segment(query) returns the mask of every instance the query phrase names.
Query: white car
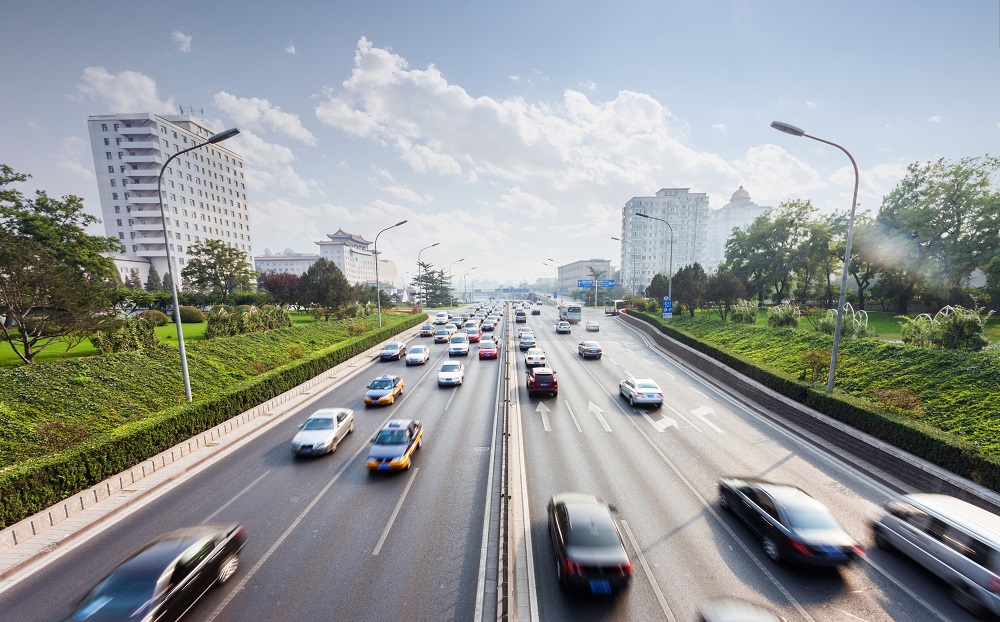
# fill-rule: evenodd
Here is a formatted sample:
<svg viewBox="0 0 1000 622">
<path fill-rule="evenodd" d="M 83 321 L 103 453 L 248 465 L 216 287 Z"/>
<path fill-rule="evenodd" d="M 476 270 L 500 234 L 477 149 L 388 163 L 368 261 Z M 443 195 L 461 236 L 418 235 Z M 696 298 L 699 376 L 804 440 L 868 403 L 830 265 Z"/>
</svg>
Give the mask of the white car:
<svg viewBox="0 0 1000 622">
<path fill-rule="evenodd" d="M 527 327 L 519 327 L 517 333 L 517 337 L 520 338 L 523 334 L 533 335 L 533 331 L 531 328 Z"/>
<path fill-rule="evenodd" d="M 544 351 L 540 348 L 531 348 L 527 350 L 525 358 L 526 367 L 543 366 L 547 365 L 547 360 Z"/>
<path fill-rule="evenodd" d="M 434 324 L 443 325 L 448 323 L 448 312 L 438 312 L 435 316 Z"/>
<path fill-rule="evenodd" d="M 555 332 L 558 334 L 567 334 L 571 333 L 571 325 L 566 321 L 561 321 L 555 325 Z"/>
<path fill-rule="evenodd" d="M 593 320 L 587 322 L 586 327 L 585 327 L 587 331 L 595 332 L 599 332 L 600 326 L 598 322 Z"/>
<path fill-rule="evenodd" d="M 657 406 L 661 406 L 663 402 L 663 393 L 657 383 L 651 379 L 647 378 L 627 378 L 620 381 L 619 390 L 621 396 L 629 401 L 630 405 L 643 404 L 652 404 Z"/>
<path fill-rule="evenodd" d="M 449 332 L 448 333 L 452 335 L 458 332 L 458 329 L 456 324 L 450 322 L 445 325 L 445 329 Z"/>
<path fill-rule="evenodd" d="M 459 385 L 463 384 L 464 378 L 464 365 L 459 362 L 449 362 L 444 363 L 439 370 L 438 379 L 438 386 L 444 386 Z"/>
<path fill-rule="evenodd" d="M 467 356 L 469 353 L 469 338 L 467 334 L 463 333 L 457 333 L 452 335 L 449 342 L 449 356 Z"/>
<path fill-rule="evenodd" d="M 294 456 L 320 455 L 331 453 L 336 449 L 339 443 L 346 435 L 354 430 L 354 411 L 346 408 L 328 408 L 315 411 L 304 423 L 299 426 L 299 431 L 290 442 Z"/>
<path fill-rule="evenodd" d="M 415 345 L 410 347 L 406 356 L 406 365 L 424 364 L 428 362 L 430 354 L 430 350 L 427 346 L 421 345 Z"/>
</svg>

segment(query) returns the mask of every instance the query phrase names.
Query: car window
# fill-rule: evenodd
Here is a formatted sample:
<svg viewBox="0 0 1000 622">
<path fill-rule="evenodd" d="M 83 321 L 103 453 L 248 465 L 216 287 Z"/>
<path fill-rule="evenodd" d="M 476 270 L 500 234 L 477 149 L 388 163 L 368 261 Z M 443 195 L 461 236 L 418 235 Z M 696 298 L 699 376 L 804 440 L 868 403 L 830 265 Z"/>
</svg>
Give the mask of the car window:
<svg viewBox="0 0 1000 622">
<path fill-rule="evenodd" d="M 211 553 L 215 547 L 215 541 L 211 538 L 204 538 L 196 543 L 190 546 L 179 559 L 174 575 L 172 579 L 175 584 L 184 578 L 204 561 Z"/>
<path fill-rule="evenodd" d="M 637 388 L 648 389 L 653 389 L 655 390 L 659 388 L 657 384 L 653 382 L 647 382 L 637 382 L 636 384 Z"/>
<path fill-rule="evenodd" d="M 612 524 L 602 521 L 590 521 L 579 525 L 571 525 L 567 539 L 567 545 L 592 548 L 605 547 L 617 547 L 622 544 L 617 532 Z"/>
<path fill-rule="evenodd" d="M 309 418 L 305 423 L 302 429 L 307 431 L 314 430 L 328 430 L 333 428 L 333 420 L 330 418 Z"/>
<path fill-rule="evenodd" d="M 537 382 L 541 382 L 544 383 L 553 381 L 553 376 L 550 374 L 535 374 L 533 379 Z"/>
<path fill-rule="evenodd" d="M 792 507 L 784 509 L 787 517 L 788 526 L 795 529 L 839 529 L 839 526 L 834 518 L 828 513 L 820 509 Z"/>
<path fill-rule="evenodd" d="M 337 415 L 337 422 L 341 422 L 345 421 L 348 416 L 348 412 L 342 412 Z"/>
<path fill-rule="evenodd" d="M 780 522 L 779 514 L 773 501 L 768 494 L 758 491 L 757 490 L 756 502 L 763 511 L 777 521 Z"/>
<path fill-rule="evenodd" d="M 393 385 L 391 379 L 378 379 L 373 381 L 369 388 L 377 390 L 391 389 Z"/>
<path fill-rule="evenodd" d="M 378 434 L 375 440 L 375 444 L 384 445 L 392 445 L 405 444 L 407 440 L 405 431 L 400 429 L 393 429 L 391 430 L 381 430 Z"/>
<path fill-rule="evenodd" d="M 398 350 L 398 345 L 394 344 L 389 344 L 384 347 L 385 350 Z"/>
<path fill-rule="evenodd" d="M 90 617 L 99 610 L 105 613 L 120 612 L 136 612 L 142 607 L 153 599 L 156 592 L 156 582 L 147 577 L 141 577 L 121 572 L 110 576 L 96 586 L 85 598 L 72 619 L 77 620 L 84 620 Z"/>
<path fill-rule="evenodd" d="M 448 364 L 444 364 L 441 369 L 442 372 L 456 372 L 460 370 L 460 365 L 456 363 L 452 364 L 450 363 Z"/>
</svg>

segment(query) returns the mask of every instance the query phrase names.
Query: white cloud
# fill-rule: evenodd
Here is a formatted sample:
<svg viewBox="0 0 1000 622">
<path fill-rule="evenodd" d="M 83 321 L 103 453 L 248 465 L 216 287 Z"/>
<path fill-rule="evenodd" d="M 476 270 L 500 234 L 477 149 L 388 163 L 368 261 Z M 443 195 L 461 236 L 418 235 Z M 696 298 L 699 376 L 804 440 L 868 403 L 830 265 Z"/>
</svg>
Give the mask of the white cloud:
<svg viewBox="0 0 1000 622">
<path fill-rule="evenodd" d="M 173 96 L 164 101 L 158 98 L 156 82 L 150 77 L 138 72 L 128 70 L 112 75 L 104 67 L 86 67 L 82 75 L 82 82 L 77 85 L 76 101 L 93 101 L 105 107 L 105 113 L 123 113 L 146 112 L 165 114 L 176 114 L 178 109 Z"/>
<path fill-rule="evenodd" d="M 809 198 L 812 193 L 826 187 L 828 182 L 822 178 L 815 169 L 791 155 L 781 147 L 771 144 L 748 149 L 743 159 L 733 162 L 740 172 L 745 185 L 754 189 L 753 196 L 756 202 L 763 205 L 775 205 L 779 202 L 791 198 Z"/>
<path fill-rule="evenodd" d="M 316 145 L 317 141 L 314 135 L 303 126 L 298 115 L 282 112 L 280 108 L 271 104 L 268 100 L 257 98 L 240 98 L 223 91 L 216 94 L 213 98 L 213 103 L 234 119 L 237 124 L 257 127 L 268 126 L 273 130 L 310 145 Z"/>
<path fill-rule="evenodd" d="M 285 52 L 291 55 L 295 55 L 296 53 L 296 49 L 294 45 L 290 43 L 285 47 Z"/>
<path fill-rule="evenodd" d="M 88 142 L 81 137 L 71 136 L 63 139 L 60 143 L 56 159 L 56 166 L 60 169 L 68 172 L 82 179 L 93 180 L 94 176 L 94 171 L 90 164 L 91 156 Z"/>
<path fill-rule="evenodd" d="M 816 108 L 817 104 L 814 102 L 806 100 L 805 104 L 808 109 L 812 109 Z"/>
<path fill-rule="evenodd" d="M 585 90 L 589 92 L 595 92 L 599 86 L 595 82 L 588 80 L 581 83 L 581 87 Z"/>
<path fill-rule="evenodd" d="M 418 204 L 424 204 L 431 203 L 435 200 L 429 195 L 419 195 L 411 189 L 404 186 L 394 185 L 383 188 L 384 191 L 398 199 Z"/>
<path fill-rule="evenodd" d="M 728 131 L 728 125 L 721 123 L 716 123 L 711 126 L 713 130 L 721 134 L 726 135 Z"/>
<path fill-rule="evenodd" d="M 191 53 L 192 49 L 192 43 L 193 37 L 185 34 L 179 31 L 175 31 L 170 34 L 172 39 L 178 46 L 178 51 L 185 54 Z"/>
<path fill-rule="evenodd" d="M 289 193 L 302 198 L 308 198 L 321 192 L 320 182 L 301 177 L 291 165 L 296 159 L 292 150 L 287 147 L 265 141 L 250 131 L 244 131 L 239 135 L 231 140 L 233 150 L 243 155 L 247 170 L 246 183 L 254 191 L 262 193 L 264 197 L 279 196 Z"/>
<path fill-rule="evenodd" d="M 509 78 L 512 82 L 516 82 L 520 80 L 520 76 L 516 75 L 510 75 Z"/>
<path fill-rule="evenodd" d="M 927 122 L 932 123 L 938 123 L 941 121 L 942 117 L 939 115 L 933 115 L 927 119 Z"/>
</svg>

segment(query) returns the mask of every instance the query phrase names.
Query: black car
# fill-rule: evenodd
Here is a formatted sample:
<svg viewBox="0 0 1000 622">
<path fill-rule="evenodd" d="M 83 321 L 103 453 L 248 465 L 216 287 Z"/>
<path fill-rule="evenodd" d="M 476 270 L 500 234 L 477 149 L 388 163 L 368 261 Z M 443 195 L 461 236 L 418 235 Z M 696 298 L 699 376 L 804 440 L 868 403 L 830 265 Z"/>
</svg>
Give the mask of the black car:
<svg viewBox="0 0 1000 622">
<path fill-rule="evenodd" d="M 760 537 L 765 554 L 774 562 L 784 561 L 819 566 L 833 566 L 844 565 L 864 555 L 864 551 L 856 541 L 845 532 L 827 508 L 799 488 L 752 477 L 739 478 L 727 477 L 719 481 L 720 506 L 736 514 Z"/>
<path fill-rule="evenodd" d="M 550 535 L 555 556 L 557 577 L 562 588 L 579 587 L 595 594 L 608 594 L 628 586 L 633 574 L 633 566 L 609 507 L 599 498 L 591 494 L 575 493 L 561 493 L 552 497 L 548 504 L 548 519 Z"/>
<path fill-rule="evenodd" d="M 179 619 L 211 586 L 227 582 L 238 568 L 239 554 L 245 542 L 244 529 L 240 524 L 207 524 L 181 529 L 162 535 L 146 545 L 122 563 L 85 596 L 68 620 L 73 621 L 104 622 L 109 621 L 136 622 L 142 620 L 171 621 Z"/>
<path fill-rule="evenodd" d="M 537 308 L 533 308 L 531 311 L 531 315 L 541 315 L 541 310 Z"/>
</svg>

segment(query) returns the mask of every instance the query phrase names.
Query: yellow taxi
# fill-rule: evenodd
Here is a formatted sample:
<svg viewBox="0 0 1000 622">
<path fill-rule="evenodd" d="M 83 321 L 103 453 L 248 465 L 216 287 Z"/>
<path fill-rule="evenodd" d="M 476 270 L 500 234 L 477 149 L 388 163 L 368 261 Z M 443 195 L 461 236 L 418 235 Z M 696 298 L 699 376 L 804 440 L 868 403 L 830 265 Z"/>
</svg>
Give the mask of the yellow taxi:
<svg viewBox="0 0 1000 622">
<path fill-rule="evenodd" d="M 368 390 L 364 397 L 364 404 L 367 406 L 376 404 L 381 405 L 386 405 L 393 404 L 396 396 L 402 396 L 404 385 L 404 381 L 398 376 L 387 374 L 383 374 L 374 379 L 371 384 L 367 387 Z"/>
</svg>

